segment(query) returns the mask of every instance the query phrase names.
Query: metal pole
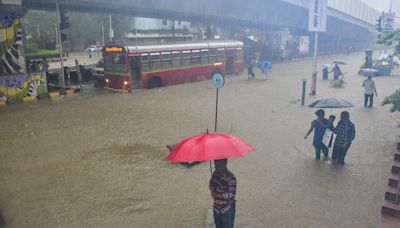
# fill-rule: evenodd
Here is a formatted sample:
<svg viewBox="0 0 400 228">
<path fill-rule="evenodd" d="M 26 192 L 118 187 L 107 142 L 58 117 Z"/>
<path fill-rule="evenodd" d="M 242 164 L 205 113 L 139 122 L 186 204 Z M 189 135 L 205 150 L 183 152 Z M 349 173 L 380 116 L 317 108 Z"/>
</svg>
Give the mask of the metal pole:
<svg viewBox="0 0 400 228">
<path fill-rule="evenodd" d="M 80 94 L 81 96 L 83 92 L 82 81 L 82 77 L 80 68 L 77 58 L 75 61 L 77 72 L 80 85 Z"/>
<path fill-rule="evenodd" d="M 109 23 L 110 29 L 109 34 L 110 42 L 114 41 L 113 40 L 113 36 L 112 21 L 112 17 L 113 16 L 109 15 Z"/>
<path fill-rule="evenodd" d="M 306 85 L 307 80 L 305 79 L 301 80 L 303 81 L 302 86 L 302 92 L 301 105 L 304 106 L 305 102 Z"/>
<path fill-rule="evenodd" d="M 172 20 L 172 26 L 171 28 L 172 32 L 172 36 L 174 40 L 175 37 L 175 20 Z"/>
<path fill-rule="evenodd" d="M 105 40 L 104 31 L 104 26 L 102 26 L 102 46 L 106 45 L 105 44 Z"/>
<path fill-rule="evenodd" d="M 62 86 L 64 90 L 65 88 L 65 80 L 64 76 L 63 55 L 63 51 L 61 38 L 60 21 L 60 14 L 58 1 L 57 0 L 56 5 L 57 20 L 58 36 L 59 47 L 60 55 L 60 62 L 61 70 Z"/>
<path fill-rule="evenodd" d="M 58 41 L 59 43 L 58 36 L 58 28 L 56 23 L 55 26 L 55 34 L 56 44 L 56 48 L 60 48 L 58 47 L 59 45 Z"/>
<path fill-rule="evenodd" d="M 312 80 L 311 91 L 310 95 L 316 95 L 316 87 L 317 69 L 317 58 L 318 40 L 318 32 L 315 32 L 314 45 L 314 62 L 313 69 Z"/>
<path fill-rule="evenodd" d="M 389 13 L 393 12 L 392 11 L 392 6 L 393 0 L 391 0 L 390 4 Z"/>
<path fill-rule="evenodd" d="M 38 41 L 40 41 L 40 27 L 41 26 L 37 25 L 37 29 Z"/>
<path fill-rule="evenodd" d="M 218 100 L 219 90 L 217 87 L 216 96 L 216 104 L 215 119 L 215 132 L 217 132 L 217 120 L 218 114 L 217 116 L 218 112 Z"/>
</svg>

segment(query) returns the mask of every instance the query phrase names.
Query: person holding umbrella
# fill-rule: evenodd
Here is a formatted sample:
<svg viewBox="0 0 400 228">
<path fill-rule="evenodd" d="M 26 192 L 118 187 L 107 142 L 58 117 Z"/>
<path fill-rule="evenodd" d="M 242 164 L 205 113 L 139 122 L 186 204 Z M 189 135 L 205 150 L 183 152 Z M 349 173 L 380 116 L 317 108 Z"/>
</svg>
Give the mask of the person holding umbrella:
<svg viewBox="0 0 400 228">
<path fill-rule="evenodd" d="M 334 80 L 338 80 L 339 78 L 339 76 L 343 75 L 343 74 L 339 66 L 338 67 L 338 62 L 337 64 L 336 62 L 334 67 L 329 73 L 333 72 L 334 74 Z"/>
<path fill-rule="evenodd" d="M 326 160 L 328 159 L 328 148 L 322 142 L 325 131 L 325 130 L 329 128 L 329 121 L 324 117 L 325 113 L 324 109 L 320 109 L 316 111 L 316 113 L 317 119 L 312 121 L 311 126 L 311 127 L 307 133 L 304 138 L 307 139 L 308 135 L 314 130 L 313 146 L 314 146 L 315 150 L 315 158 L 316 160 L 320 160 L 320 156 L 321 152 L 323 153 L 325 161 Z"/>
<path fill-rule="evenodd" d="M 373 97 L 375 93 L 375 96 L 378 96 L 377 93 L 374 80 L 372 80 L 372 76 L 370 75 L 368 75 L 368 78 L 363 81 L 362 87 L 366 88 L 365 89 L 364 98 L 364 106 L 367 107 L 371 108 L 373 104 Z M 369 101 L 369 106 L 368 103 L 368 99 Z"/>
<path fill-rule="evenodd" d="M 214 160 L 215 170 L 209 184 L 209 188 L 214 202 L 213 205 L 213 210 L 214 220 L 216 228 L 233 228 L 234 226 L 235 213 L 236 209 L 235 202 L 236 191 L 237 181 L 235 175 L 227 169 L 227 159 Z"/>
<path fill-rule="evenodd" d="M 236 209 L 235 202 L 237 184 L 235 175 L 227 169 L 227 158 L 242 157 L 256 150 L 255 148 L 243 140 L 236 136 L 228 134 L 218 133 L 208 133 L 189 137 L 174 146 L 167 159 L 174 163 L 181 162 L 197 162 L 210 161 L 210 169 L 212 177 L 209 183 L 209 188 L 214 201 L 213 207 L 215 224 L 217 228 L 233 228 L 234 226 L 235 213 Z M 213 173 L 212 170 L 211 161 L 214 161 L 215 170 Z"/>
</svg>

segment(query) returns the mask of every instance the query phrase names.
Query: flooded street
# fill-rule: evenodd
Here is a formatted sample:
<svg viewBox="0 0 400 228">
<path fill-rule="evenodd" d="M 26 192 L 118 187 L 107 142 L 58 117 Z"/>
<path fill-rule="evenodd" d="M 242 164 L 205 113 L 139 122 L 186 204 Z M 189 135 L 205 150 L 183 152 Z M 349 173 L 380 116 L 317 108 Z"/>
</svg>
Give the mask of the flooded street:
<svg viewBox="0 0 400 228">
<path fill-rule="evenodd" d="M 71 227 L 212 227 L 212 200 L 208 187 L 210 177 L 209 164 L 205 162 L 190 169 L 165 161 L 168 151 L 165 146 L 175 143 L 188 136 L 198 134 L 214 128 L 215 93 L 209 81 L 205 81 L 132 93 L 105 92 L 96 96 L 92 95 L 54 100 L 47 100 L 27 105 L 19 104 L 0 109 L 0 207 L 10 228 L 37 227 L 44 228 Z M 364 108 L 362 81 L 366 78 L 356 75 L 363 60 L 363 54 L 340 55 L 320 57 L 318 65 L 336 60 L 347 61 L 348 65 L 340 67 L 345 74 L 346 88 L 334 88 L 319 75 L 317 83 L 317 96 L 311 97 L 307 95 L 306 105 L 319 98 L 335 97 L 346 99 L 356 106 L 349 109 L 351 119 L 356 127 L 356 138 L 346 158 L 346 165 L 342 167 L 332 165 L 330 161 L 315 161 L 311 138 L 303 139 L 317 110 L 300 106 L 301 84 L 303 78 L 311 79 L 312 60 L 275 64 L 269 81 L 262 81 L 259 71 L 255 69 L 257 80 L 247 80 L 247 75 L 229 77 L 220 92 L 219 115 L 219 131 L 236 135 L 246 140 L 258 150 L 244 158 L 230 160 L 228 166 L 238 179 L 236 226 L 241 227 L 305 227 L 309 228 L 338 227 L 375 227 L 378 221 L 386 184 L 399 131 L 387 108 L 379 105 L 385 97 L 399 87 L 400 76 L 375 78 L 378 95 L 373 109 Z M 341 110 L 332 110 L 338 121 Z"/>
</svg>

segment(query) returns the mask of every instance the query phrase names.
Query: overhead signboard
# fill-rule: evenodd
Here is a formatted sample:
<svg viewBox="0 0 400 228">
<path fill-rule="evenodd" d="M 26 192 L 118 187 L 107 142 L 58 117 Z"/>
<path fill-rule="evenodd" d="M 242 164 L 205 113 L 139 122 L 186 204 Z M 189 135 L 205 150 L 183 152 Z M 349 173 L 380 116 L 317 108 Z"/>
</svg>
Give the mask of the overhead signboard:
<svg viewBox="0 0 400 228">
<path fill-rule="evenodd" d="M 309 14 L 308 27 L 308 31 L 315 32 L 325 32 L 326 30 L 327 16 L 327 5 L 328 0 L 309 0 Z"/>
<path fill-rule="evenodd" d="M 116 47 L 112 46 L 114 47 L 106 47 L 105 50 L 107 52 L 122 52 L 125 50 L 121 47 Z"/>
<path fill-rule="evenodd" d="M 394 30 L 395 14 L 396 13 L 386 13 L 383 15 L 382 22 L 382 32 L 389 32 Z"/>
</svg>

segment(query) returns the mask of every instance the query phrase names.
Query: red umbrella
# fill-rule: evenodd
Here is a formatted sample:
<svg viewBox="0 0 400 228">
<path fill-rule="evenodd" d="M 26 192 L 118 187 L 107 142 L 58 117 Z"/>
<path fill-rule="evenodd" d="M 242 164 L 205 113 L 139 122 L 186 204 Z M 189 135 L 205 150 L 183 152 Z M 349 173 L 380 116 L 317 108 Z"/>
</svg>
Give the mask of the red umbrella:
<svg viewBox="0 0 400 228">
<path fill-rule="evenodd" d="M 205 133 L 199 135 L 193 136 L 185 139 L 176 145 L 166 159 L 172 162 L 195 162 L 208 161 L 229 158 L 238 157 L 242 157 L 246 155 L 251 152 L 255 151 L 255 148 L 243 140 L 235 136 L 227 134 L 219 133 Z"/>
</svg>

